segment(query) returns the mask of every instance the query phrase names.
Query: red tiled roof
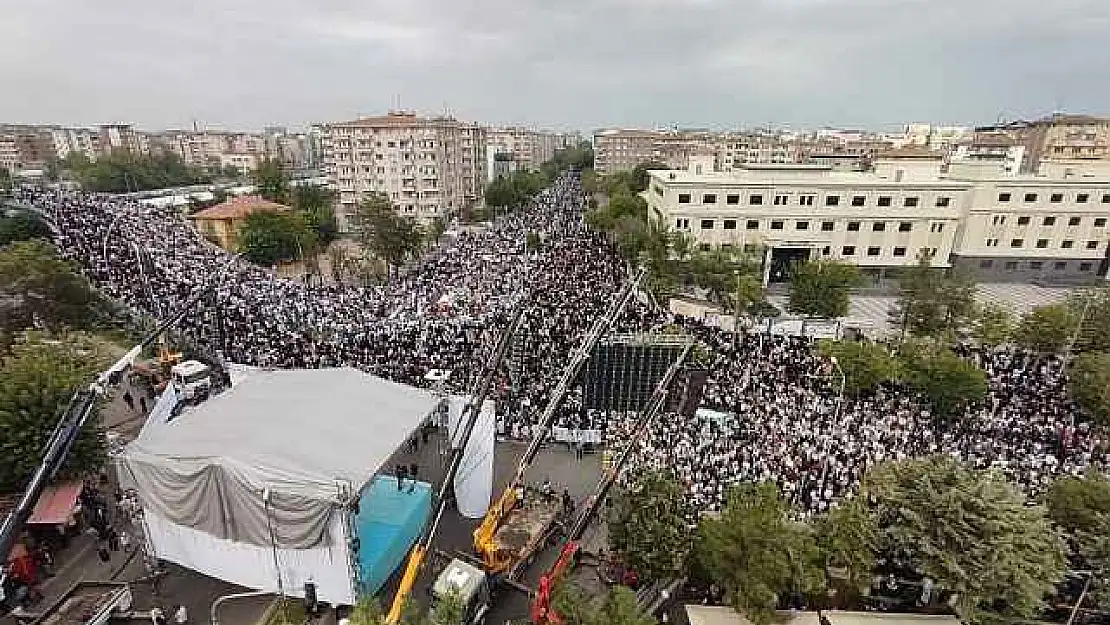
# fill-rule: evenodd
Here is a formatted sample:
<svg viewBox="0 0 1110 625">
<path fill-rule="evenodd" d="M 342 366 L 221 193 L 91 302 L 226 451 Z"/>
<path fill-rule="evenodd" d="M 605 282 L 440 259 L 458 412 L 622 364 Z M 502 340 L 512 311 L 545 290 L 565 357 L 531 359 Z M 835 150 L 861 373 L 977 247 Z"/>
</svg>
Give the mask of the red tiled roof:
<svg viewBox="0 0 1110 625">
<path fill-rule="evenodd" d="M 78 498 L 83 488 L 83 483 L 79 480 L 48 486 L 39 498 L 33 511 L 27 522 L 31 524 L 57 525 L 65 523 L 75 506 Z"/>
<path fill-rule="evenodd" d="M 189 216 L 190 219 L 210 220 L 243 218 L 254 212 L 277 212 L 290 210 L 288 206 L 266 200 L 259 196 L 240 196 L 200 211 Z"/>
</svg>

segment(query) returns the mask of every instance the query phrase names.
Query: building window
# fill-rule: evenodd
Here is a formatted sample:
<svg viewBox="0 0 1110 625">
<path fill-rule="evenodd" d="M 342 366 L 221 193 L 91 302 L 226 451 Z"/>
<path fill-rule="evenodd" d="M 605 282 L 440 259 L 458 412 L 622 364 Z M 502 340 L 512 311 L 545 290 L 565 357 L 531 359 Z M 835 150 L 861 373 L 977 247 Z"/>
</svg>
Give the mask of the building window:
<svg viewBox="0 0 1110 625">
<path fill-rule="evenodd" d="M 700 223 L 700 228 L 703 230 L 710 230 L 714 228 L 714 220 L 710 219 L 703 219 Z"/>
<path fill-rule="evenodd" d="M 1067 265 L 1067 261 L 1056 261 L 1053 266 L 1054 270 L 1061 271 L 1066 269 Z"/>
<path fill-rule="evenodd" d="M 1081 193 L 1076 195 L 1076 203 L 1087 203 L 1089 200 L 1089 194 L 1085 193 Z"/>
<path fill-rule="evenodd" d="M 1043 265 L 1043 261 L 1031 261 L 1029 264 L 1030 269 L 1034 270 L 1038 270 L 1042 269 Z"/>
<path fill-rule="evenodd" d="M 1065 249 L 1069 249 L 1073 248 L 1074 242 L 1073 240 L 1064 240 L 1061 244 L 1061 248 Z"/>
<path fill-rule="evenodd" d="M 1063 201 L 1063 193 L 1054 193 L 1050 195 L 1050 203 L 1059 203 Z"/>
<path fill-rule="evenodd" d="M 825 206 L 838 206 L 839 204 L 840 196 L 830 195 L 825 197 Z"/>
<path fill-rule="evenodd" d="M 775 220 L 771 222 L 771 230 L 782 230 L 784 226 L 784 221 L 780 220 Z"/>
<path fill-rule="evenodd" d="M 991 268 L 993 265 L 993 259 L 985 259 L 980 261 L 979 266 L 980 268 L 985 269 Z"/>
<path fill-rule="evenodd" d="M 1086 249 L 1097 249 L 1099 244 L 1099 241 L 1095 240 L 1088 240 L 1085 245 Z"/>
<path fill-rule="evenodd" d="M 854 232 L 859 231 L 861 223 L 857 221 L 852 221 L 847 223 L 847 231 Z"/>
<path fill-rule="evenodd" d="M 710 245 L 707 243 L 702 243 L 700 244 L 699 245 L 699 250 L 702 251 L 710 251 Z"/>
<path fill-rule="evenodd" d="M 730 194 L 726 196 L 726 203 L 730 205 L 735 205 L 739 204 L 740 195 L 734 194 Z"/>
<path fill-rule="evenodd" d="M 986 247 L 997 247 L 999 242 L 1000 241 L 996 238 L 988 238 L 986 241 Z"/>
<path fill-rule="evenodd" d="M 831 247 L 829 246 L 824 246 L 822 249 L 822 254 L 823 256 L 827 256 L 831 254 Z"/>
<path fill-rule="evenodd" d="M 1038 239 L 1035 244 L 1037 249 L 1043 249 L 1048 247 L 1048 239 Z"/>
<path fill-rule="evenodd" d="M 799 195 L 799 205 L 810 206 L 814 205 L 815 197 L 817 196 L 811 195 Z"/>
<path fill-rule="evenodd" d="M 1028 216 L 1020 216 L 1017 221 L 1017 225 L 1021 226 L 1028 225 L 1030 222 L 1030 217 Z"/>
<path fill-rule="evenodd" d="M 1087 272 L 1091 271 L 1092 267 L 1092 262 L 1081 262 L 1079 265 L 1079 271 L 1083 272 Z"/>
<path fill-rule="evenodd" d="M 704 194 L 702 202 L 704 204 L 715 204 L 717 200 L 716 194 Z"/>
<path fill-rule="evenodd" d="M 834 222 L 830 221 L 824 221 L 821 225 L 821 230 L 827 232 L 834 231 Z"/>
<path fill-rule="evenodd" d="M 1037 194 L 1035 193 L 1026 193 L 1024 196 L 1024 201 L 1028 203 L 1037 201 Z"/>
<path fill-rule="evenodd" d="M 865 196 L 853 196 L 851 203 L 852 207 L 860 207 L 865 206 L 865 200 L 866 200 Z"/>
<path fill-rule="evenodd" d="M 754 194 L 749 196 L 749 205 L 763 205 L 763 198 L 761 194 Z"/>
<path fill-rule="evenodd" d="M 902 257 L 906 256 L 906 247 L 895 247 L 893 251 L 893 256 L 898 257 Z"/>
<path fill-rule="evenodd" d="M 788 196 L 784 195 L 775 195 L 774 198 L 773 204 L 777 206 L 780 205 L 786 205 L 788 202 Z"/>
<path fill-rule="evenodd" d="M 885 226 L 886 226 L 885 222 L 873 222 L 873 232 L 881 232 L 885 231 Z"/>
<path fill-rule="evenodd" d="M 796 221 L 796 230 L 809 230 L 809 221 Z"/>
<path fill-rule="evenodd" d="M 1080 225 L 1081 221 L 1081 217 L 1070 217 L 1068 222 L 1068 226 L 1076 226 Z"/>
<path fill-rule="evenodd" d="M 1010 245 L 1011 248 L 1019 248 L 1023 246 L 1023 239 L 1017 238 L 1011 240 Z"/>
<path fill-rule="evenodd" d="M 1102 204 L 1103 203 L 1110 203 L 1110 194 L 1104 194 L 1101 199 Z"/>
<path fill-rule="evenodd" d="M 891 196 L 879 196 L 877 204 L 880 207 L 887 207 L 891 206 L 892 200 Z"/>
<path fill-rule="evenodd" d="M 1054 216 L 1044 217 L 1042 224 L 1044 226 L 1052 226 L 1056 223 L 1056 219 Z"/>
<path fill-rule="evenodd" d="M 658 196 L 663 197 L 664 195 L 664 189 L 658 186 L 655 186 L 654 189 L 655 192 Z"/>
<path fill-rule="evenodd" d="M 905 197 L 904 200 L 904 207 L 915 207 L 918 205 L 919 197 Z"/>
<path fill-rule="evenodd" d="M 931 226 L 930 231 L 934 233 L 938 233 L 943 232 L 944 227 L 944 223 L 932 223 Z"/>
<path fill-rule="evenodd" d="M 995 215 L 992 220 L 992 224 L 996 226 L 1000 225 L 1004 225 L 1007 217 L 1000 215 Z"/>
<path fill-rule="evenodd" d="M 855 253 L 855 246 L 843 246 L 841 256 L 853 256 Z"/>
<path fill-rule="evenodd" d="M 1106 218 L 1096 218 L 1094 222 L 1094 226 L 1097 227 L 1104 227 L 1106 224 Z"/>
<path fill-rule="evenodd" d="M 1004 266 L 1006 271 L 1016 271 L 1018 262 L 1014 261 L 1007 261 Z"/>
<path fill-rule="evenodd" d="M 878 256 L 881 250 L 880 247 L 874 246 L 867 248 L 867 256 Z"/>
<path fill-rule="evenodd" d="M 947 197 L 937 197 L 935 204 L 936 207 L 949 207 L 951 198 Z"/>
<path fill-rule="evenodd" d="M 1011 193 L 1006 192 L 998 194 L 998 202 L 1002 203 L 1009 202 L 1012 196 Z"/>
<path fill-rule="evenodd" d="M 735 219 L 725 219 L 723 222 L 723 228 L 726 230 L 735 230 L 737 223 Z"/>
<path fill-rule="evenodd" d="M 690 203 L 691 195 L 687 193 L 683 193 L 678 195 L 678 203 L 682 204 L 686 204 Z"/>
<path fill-rule="evenodd" d="M 908 232 L 912 231 L 912 222 L 899 222 L 898 232 Z"/>
<path fill-rule="evenodd" d="M 676 229 L 685 230 L 689 229 L 689 219 L 681 218 L 676 220 Z"/>
<path fill-rule="evenodd" d="M 755 230 L 759 228 L 759 220 L 748 220 L 746 223 L 746 230 Z"/>
</svg>

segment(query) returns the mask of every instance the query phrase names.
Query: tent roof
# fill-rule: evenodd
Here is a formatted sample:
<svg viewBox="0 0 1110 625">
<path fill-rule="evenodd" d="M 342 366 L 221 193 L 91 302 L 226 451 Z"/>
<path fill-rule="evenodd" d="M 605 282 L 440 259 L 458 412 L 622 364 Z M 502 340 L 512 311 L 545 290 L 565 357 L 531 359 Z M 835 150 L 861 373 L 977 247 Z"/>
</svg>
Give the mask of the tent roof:
<svg viewBox="0 0 1110 625">
<path fill-rule="evenodd" d="M 949 615 L 934 615 L 903 613 L 866 612 L 828 610 L 822 612 L 822 616 L 832 625 L 960 625 L 960 621 L 957 617 Z"/>
<path fill-rule="evenodd" d="M 729 606 L 707 606 L 690 604 L 685 606 L 686 611 L 690 625 L 752 625 L 752 622 Z M 821 625 L 821 620 L 818 612 L 800 611 L 776 611 L 775 616 L 772 620 L 773 625 Z"/>
<path fill-rule="evenodd" d="M 233 465 L 260 484 L 296 489 L 297 482 L 321 484 L 345 481 L 360 489 L 432 412 L 440 400 L 432 393 L 372 376 L 353 368 L 291 370 L 256 370 L 231 388 L 168 422 L 149 429 L 128 447 L 127 455 L 158 459 L 171 465 L 176 462 Z"/>
</svg>

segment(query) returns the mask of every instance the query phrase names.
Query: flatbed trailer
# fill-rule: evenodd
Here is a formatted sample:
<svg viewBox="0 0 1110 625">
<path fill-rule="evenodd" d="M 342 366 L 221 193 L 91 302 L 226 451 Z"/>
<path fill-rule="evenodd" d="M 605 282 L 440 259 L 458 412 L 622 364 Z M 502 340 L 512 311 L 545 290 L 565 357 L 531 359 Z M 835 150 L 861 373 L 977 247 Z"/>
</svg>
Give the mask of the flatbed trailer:
<svg viewBox="0 0 1110 625">
<path fill-rule="evenodd" d="M 129 585 L 123 582 L 105 582 L 83 581 L 77 583 L 48 608 L 31 621 L 32 625 L 104 625 L 115 615 L 122 615 L 132 608 L 132 595 Z"/>
<path fill-rule="evenodd" d="M 522 502 L 507 515 L 495 534 L 492 542 L 500 556 L 515 564 L 506 572 L 509 579 L 517 579 L 521 572 L 529 566 L 538 552 L 548 545 L 563 519 L 563 505 L 556 497 L 548 498 L 537 492 L 530 491 Z"/>
</svg>

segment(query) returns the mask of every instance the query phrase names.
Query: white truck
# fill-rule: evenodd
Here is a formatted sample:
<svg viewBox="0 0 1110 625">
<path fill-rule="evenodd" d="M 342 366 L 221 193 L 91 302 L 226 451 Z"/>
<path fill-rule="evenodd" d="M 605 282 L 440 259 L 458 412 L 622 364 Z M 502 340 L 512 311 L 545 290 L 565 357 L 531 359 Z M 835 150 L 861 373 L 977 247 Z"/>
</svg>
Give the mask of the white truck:
<svg viewBox="0 0 1110 625">
<path fill-rule="evenodd" d="M 175 365 L 171 369 L 171 382 L 175 387 L 180 397 L 184 400 L 189 402 L 202 400 L 208 397 L 212 389 L 211 371 L 208 366 L 195 360 L 188 360 Z"/>
<path fill-rule="evenodd" d="M 484 623 L 491 604 L 490 588 L 487 576 L 483 570 L 457 558 L 453 558 L 434 581 L 431 591 L 432 609 L 434 610 L 437 602 L 450 595 L 456 595 L 462 606 L 462 614 L 461 625 L 480 625 Z"/>
</svg>

